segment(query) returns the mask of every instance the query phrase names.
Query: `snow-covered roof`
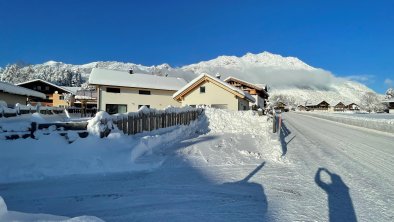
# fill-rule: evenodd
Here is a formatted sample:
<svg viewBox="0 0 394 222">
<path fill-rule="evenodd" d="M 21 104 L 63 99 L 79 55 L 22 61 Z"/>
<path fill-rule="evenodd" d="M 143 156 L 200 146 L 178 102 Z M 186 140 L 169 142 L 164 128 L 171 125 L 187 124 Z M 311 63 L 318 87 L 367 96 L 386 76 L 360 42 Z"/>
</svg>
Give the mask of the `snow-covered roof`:
<svg viewBox="0 0 394 222">
<path fill-rule="evenodd" d="M 382 102 L 385 103 L 389 103 L 394 102 L 394 97 L 392 98 L 383 100 Z"/>
<path fill-rule="evenodd" d="M 45 94 L 29 89 L 11 84 L 10 83 L 2 82 L 0 80 L 0 91 L 1 91 L 12 94 L 23 95 L 40 98 L 46 98 Z"/>
<path fill-rule="evenodd" d="M 77 91 L 81 89 L 81 87 L 70 87 L 62 86 L 62 88 L 66 89 L 71 92 L 72 92 L 72 94 L 76 95 Z"/>
<path fill-rule="evenodd" d="M 111 70 L 105 69 L 93 68 L 89 77 L 89 84 L 96 85 L 119 86 L 125 87 L 140 88 L 153 89 L 170 90 L 177 91 L 188 83 L 184 79 L 180 78 L 168 77 L 137 73 L 131 74 L 127 71 L 121 71 Z"/>
<path fill-rule="evenodd" d="M 214 81 L 227 88 L 231 92 L 238 94 L 241 94 L 242 97 L 252 102 L 255 102 L 255 98 L 248 93 L 225 82 L 217 78 L 205 73 L 203 73 L 194 79 L 186 85 L 177 91 L 173 96 L 173 98 L 175 98 L 182 94 L 185 91 L 191 87 L 196 83 L 203 78 L 208 78 L 213 81 Z"/>
<path fill-rule="evenodd" d="M 70 93 L 72 94 L 76 94 L 75 93 L 73 90 L 67 89 L 70 88 L 75 88 L 73 87 L 69 87 L 59 86 L 50 82 L 40 79 L 34 79 L 32 80 L 31 80 L 24 82 L 16 84 L 17 85 L 19 86 L 22 85 L 33 82 L 35 82 L 39 81 L 45 83 L 54 87 Z"/>
<path fill-rule="evenodd" d="M 263 86 L 263 84 L 255 84 L 239 79 L 235 77 L 230 76 L 228 77 L 223 81 L 228 82 L 232 80 L 236 82 L 239 82 L 249 86 L 252 88 L 257 89 L 255 90 L 260 90 L 265 91 L 265 88 L 260 86 Z"/>
</svg>

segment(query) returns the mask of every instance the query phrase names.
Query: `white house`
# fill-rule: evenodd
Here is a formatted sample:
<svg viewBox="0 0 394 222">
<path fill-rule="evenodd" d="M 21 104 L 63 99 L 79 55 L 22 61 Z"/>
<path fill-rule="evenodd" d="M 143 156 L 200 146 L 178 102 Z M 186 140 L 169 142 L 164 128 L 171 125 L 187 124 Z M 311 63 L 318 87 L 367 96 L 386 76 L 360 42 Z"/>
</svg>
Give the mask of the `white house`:
<svg viewBox="0 0 394 222">
<path fill-rule="evenodd" d="M 171 105 L 172 106 L 179 107 L 181 104 L 172 98 L 173 94 L 187 84 L 185 80 L 181 78 L 168 77 L 145 74 L 133 73 L 133 70 L 125 71 L 118 71 L 105 69 L 93 68 L 89 77 L 89 85 L 96 85 L 97 95 L 97 106 L 98 110 L 104 110 L 110 114 L 137 111 L 142 106 L 159 109 L 163 109 Z"/>
<path fill-rule="evenodd" d="M 196 78 L 179 90 L 172 97 L 177 101 L 181 102 L 183 107 L 187 105 L 192 106 L 206 105 L 214 108 L 218 108 L 234 110 L 249 110 L 249 102 L 255 102 L 255 100 L 250 94 L 223 81 L 215 77 L 213 77 L 207 74 L 202 74 Z"/>
</svg>

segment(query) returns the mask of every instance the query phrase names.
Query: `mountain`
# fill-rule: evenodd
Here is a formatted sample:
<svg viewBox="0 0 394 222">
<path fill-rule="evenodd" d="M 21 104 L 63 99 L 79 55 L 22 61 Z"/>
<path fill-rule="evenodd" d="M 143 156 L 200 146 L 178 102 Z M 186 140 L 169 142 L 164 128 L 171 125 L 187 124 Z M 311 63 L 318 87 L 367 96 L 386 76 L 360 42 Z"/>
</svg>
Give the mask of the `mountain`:
<svg viewBox="0 0 394 222">
<path fill-rule="evenodd" d="M 188 81 L 200 74 L 204 72 L 214 75 L 217 73 L 221 74 L 222 78 L 233 76 L 255 83 L 266 84 L 269 86 L 269 92 L 271 96 L 284 95 L 301 104 L 307 100 L 312 101 L 324 99 L 330 102 L 338 101 L 353 102 L 359 103 L 363 94 L 372 90 L 360 83 L 340 78 L 325 70 L 313 67 L 294 57 L 285 57 L 267 52 L 256 54 L 248 53 L 242 57 L 230 56 L 220 56 L 214 59 L 193 64 L 181 67 L 172 67 L 167 64 L 163 64 L 155 66 L 146 66 L 138 64 L 118 62 L 113 61 L 105 62 L 100 61 L 81 65 L 66 64 L 61 62 L 51 61 L 42 64 L 32 65 L 22 67 L 15 64 L 7 67 L 2 71 L 1 80 L 16 83 L 36 78 L 41 78 L 55 83 L 60 85 L 79 86 L 87 80 L 92 68 L 96 67 L 117 70 L 128 70 L 132 68 L 135 72 L 158 75 L 166 75 L 176 77 L 181 77 Z"/>
</svg>

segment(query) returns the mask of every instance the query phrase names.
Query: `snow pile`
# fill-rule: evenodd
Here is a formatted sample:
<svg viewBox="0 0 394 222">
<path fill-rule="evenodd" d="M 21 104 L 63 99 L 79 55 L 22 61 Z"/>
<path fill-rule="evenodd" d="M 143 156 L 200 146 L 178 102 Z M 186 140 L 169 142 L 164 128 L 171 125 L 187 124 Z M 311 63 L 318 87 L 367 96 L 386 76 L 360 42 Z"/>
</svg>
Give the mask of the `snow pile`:
<svg viewBox="0 0 394 222">
<path fill-rule="evenodd" d="M 271 134 L 272 128 L 272 122 L 268 121 L 267 120 L 266 116 L 259 116 L 257 112 L 253 111 L 235 111 L 207 108 L 205 111 L 209 124 L 210 133 L 214 135 L 221 134 L 227 134 L 232 136 L 230 137 L 241 137 L 240 140 L 244 140 L 246 138 L 250 138 L 246 142 L 250 143 L 252 141 L 258 144 L 257 147 L 264 147 L 264 150 L 259 152 L 243 150 L 242 149 L 238 150 L 240 154 L 252 157 L 256 157 L 260 158 L 264 153 L 264 156 L 271 160 L 279 162 L 286 162 L 285 158 L 282 155 L 279 141 L 277 134 Z M 234 147 L 237 149 L 245 147 L 241 145 L 241 147 Z"/>
<path fill-rule="evenodd" d="M 99 111 L 101 112 L 96 113 L 95 117 L 88 121 L 88 124 L 87 129 L 90 134 L 95 135 L 99 137 L 106 131 L 115 129 L 115 127 L 113 124 L 111 115 L 103 111 Z"/>
<path fill-rule="evenodd" d="M 12 211 L 8 211 L 8 210 L 3 198 L 0 195 L 0 221 L 4 222 L 8 221 L 17 222 L 102 222 L 104 221 L 96 217 L 88 216 L 83 216 L 71 218 L 46 214 L 32 214 Z"/>
<path fill-rule="evenodd" d="M 316 112 L 299 112 L 300 114 L 309 115 L 320 118 L 329 120 L 346 124 L 376 130 L 390 133 L 394 133 L 394 118 L 379 118 L 380 114 L 371 115 L 365 114 L 345 114 L 321 112 L 322 113 Z M 365 117 L 362 116 L 365 115 Z"/>
</svg>

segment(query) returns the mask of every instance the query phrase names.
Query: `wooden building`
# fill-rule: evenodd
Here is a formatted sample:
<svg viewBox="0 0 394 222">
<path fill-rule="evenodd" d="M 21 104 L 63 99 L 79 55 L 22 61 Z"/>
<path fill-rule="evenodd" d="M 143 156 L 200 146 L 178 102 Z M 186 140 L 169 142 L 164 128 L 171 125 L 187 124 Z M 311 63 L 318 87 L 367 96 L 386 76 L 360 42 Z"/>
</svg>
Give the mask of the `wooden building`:
<svg viewBox="0 0 394 222">
<path fill-rule="evenodd" d="M 70 99 L 70 101 L 65 101 L 63 93 L 74 95 L 75 95 L 75 91 L 70 89 L 67 87 L 62 87 L 44 80 L 40 79 L 36 79 L 32 80 L 17 84 L 19 86 L 27 88 L 45 94 L 45 98 L 33 98 L 29 101 L 32 105 L 36 105 L 39 101 L 43 106 L 52 106 L 63 107 L 72 106 L 73 104 L 73 98 Z"/>
<path fill-rule="evenodd" d="M 330 104 L 327 102 L 323 100 L 323 101 L 318 102 L 314 101 L 315 102 L 310 102 L 306 104 L 306 108 L 311 111 L 329 111 Z"/>
<path fill-rule="evenodd" d="M 256 108 L 256 109 L 260 108 L 264 109 L 266 106 L 266 102 L 268 99 L 269 95 L 267 92 L 267 88 L 265 85 L 261 84 L 253 84 L 243 80 L 233 77 L 229 76 L 231 77 L 226 78 L 224 81 L 235 87 L 240 89 L 249 94 L 253 97 L 255 98 L 255 103 L 251 102 L 250 104 L 250 108 Z"/>
<path fill-rule="evenodd" d="M 345 111 L 347 106 L 343 103 L 342 102 L 338 102 L 334 107 L 333 105 L 333 111 L 338 112 L 343 112 Z"/>
<path fill-rule="evenodd" d="M 355 103 L 351 103 L 347 105 L 346 106 L 346 110 L 351 111 L 360 111 L 360 106 Z"/>
<path fill-rule="evenodd" d="M 280 101 L 279 101 L 275 103 L 274 108 L 276 110 L 281 110 L 283 112 L 288 112 L 289 110 L 289 109 L 286 104 Z"/>
<path fill-rule="evenodd" d="M 28 104 L 30 100 L 40 99 L 44 99 L 45 98 L 45 94 L 26 88 L 14 85 L 10 83 L 0 81 L 0 101 L 4 101 L 8 106 L 13 107 L 14 107 L 14 105 L 18 103 L 23 105 L 27 105 Z"/>
</svg>

